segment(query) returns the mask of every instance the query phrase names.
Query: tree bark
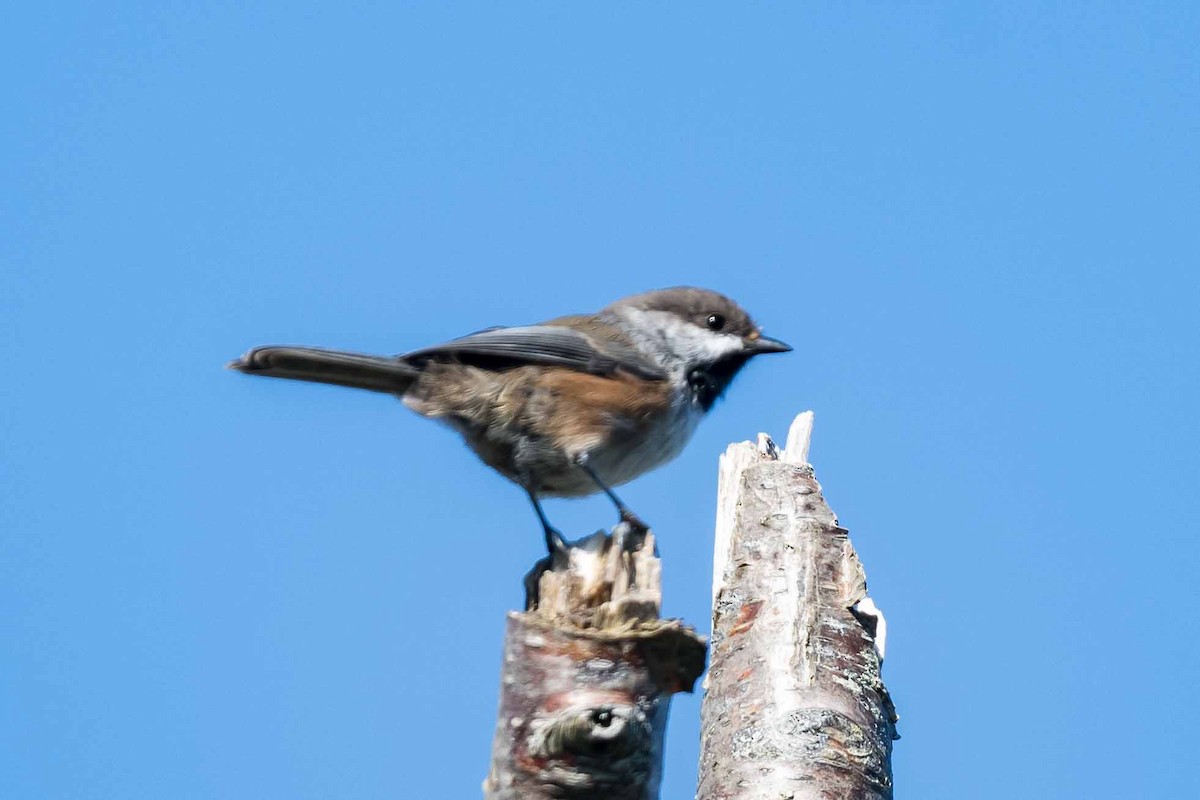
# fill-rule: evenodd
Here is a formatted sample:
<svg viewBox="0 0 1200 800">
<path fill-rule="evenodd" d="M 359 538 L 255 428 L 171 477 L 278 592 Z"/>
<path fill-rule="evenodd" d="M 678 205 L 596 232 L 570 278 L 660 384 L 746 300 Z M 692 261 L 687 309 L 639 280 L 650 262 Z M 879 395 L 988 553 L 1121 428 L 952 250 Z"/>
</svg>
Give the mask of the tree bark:
<svg viewBox="0 0 1200 800">
<path fill-rule="evenodd" d="M 714 611 L 711 661 L 702 708 L 701 760 L 698 800 L 829 800 L 833 798 L 876 800 L 892 799 L 891 753 L 897 716 L 880 676 L 887 624 L 866 593 L 865 574 L 847 534 L 825 501 L 806 456 L 813 417 L 808 411 L 795 420 L 784 452 L 762 433 L 757 447 L 749 442 L 731 445 L 721 460 L 714 576 Z"/>
<path fill-rule="evenodd" d="M 651 800 L 658 797 L 664 737 L 670 694 L 691 690 L 704 667 L 705 641 L 682 622 L 658 618 L 661 605 L 660 567 L 651 533 L 634 529 L 623 521 L 610 536 L 601 532 L 573 544 L 555 560 L 543 559 L 527 579 L 527 587 L 536 587 L 534 605 L 524 613 L 508 613 L 499 710 L 493 743 L 492 766 L 483 787 L 486 800 L 539 800 L 543 798 L 569 798 L 573 800 Z"/>
</svg>

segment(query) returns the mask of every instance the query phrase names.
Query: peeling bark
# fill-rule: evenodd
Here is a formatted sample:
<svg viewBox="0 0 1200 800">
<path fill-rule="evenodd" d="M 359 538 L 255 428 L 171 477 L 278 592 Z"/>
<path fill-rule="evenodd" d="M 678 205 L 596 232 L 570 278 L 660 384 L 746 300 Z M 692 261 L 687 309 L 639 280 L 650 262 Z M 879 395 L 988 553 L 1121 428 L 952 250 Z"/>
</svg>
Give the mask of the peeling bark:
<svg viewBox="0 0 1200 800">
<path fill-rule="evenodd" d="M 621 522 L 610 537 L 601 532 L 571 545 L 559 563 L 539 563 L 526 583 L 537 587 L 535 606 L 525 612 L 508 614 L 500 699 L 490 773 L 483 786 L 486 800 L 539 800 L 543 798 L 649 800 L 658 797 L 664 737 L 670 694 L 691 690 L 704 667 L 705 641 L 682 622 L 658 618 L 661 604 L 660 567 L 652 535 Z"/>
<path fill-rule="evenodd" d="M 798 416 L 783 452 L 763 434 L 757 447 L 747 442 L 731 445 L 721 460 L 714 580 L 714 612 L 711 662 L 703 705 L 699 800 L 797 800 L 841 798 L 888 800 L 893 797 L 890 760 L 896 715 L 880 676 L 886 622 L 866 593 L 865 573 L 843 527 L 825 502 L 811 466 L 806 463 L 812 414 Z"/>
</svg>

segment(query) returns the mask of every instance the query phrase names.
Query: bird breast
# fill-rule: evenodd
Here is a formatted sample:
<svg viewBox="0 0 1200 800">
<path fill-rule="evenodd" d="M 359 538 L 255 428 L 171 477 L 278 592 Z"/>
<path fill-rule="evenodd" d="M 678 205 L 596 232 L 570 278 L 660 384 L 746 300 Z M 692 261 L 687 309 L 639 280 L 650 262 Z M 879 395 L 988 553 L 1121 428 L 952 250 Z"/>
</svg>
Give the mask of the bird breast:
<svg viewBox="0 0 1200 800">
<path fill-rule="evenodd" d="M 684 382 L 663 380 L 651 381 L 628 376 L 600 377 L 565 369 L 525 367 L 500 373 L 459 365 L 431 367 L 404 399 L 407 406 L 425 416 L 441 420 L 460 432 L 469 445 L 489 466 L 540 494 L 556 496 L 580 496 L 595 493 L 599 488 L 575 462 L 581 456 L 611 486 L 623 484 L 679 455 L 703 413 Z"/>
<path fill-rule="evenodd" d="M 614 436 L 610 442 L 600 446 L 590 453 L 589 460 L 595 470 L 611 487 L 623 484 L 676 458 L 682 451 L 692 436 L 703 413 L 693 401 L 689 390 L 672 391 L 670 402 L 665 412 L 656 415 L 628 436 Z"/>
</svg>

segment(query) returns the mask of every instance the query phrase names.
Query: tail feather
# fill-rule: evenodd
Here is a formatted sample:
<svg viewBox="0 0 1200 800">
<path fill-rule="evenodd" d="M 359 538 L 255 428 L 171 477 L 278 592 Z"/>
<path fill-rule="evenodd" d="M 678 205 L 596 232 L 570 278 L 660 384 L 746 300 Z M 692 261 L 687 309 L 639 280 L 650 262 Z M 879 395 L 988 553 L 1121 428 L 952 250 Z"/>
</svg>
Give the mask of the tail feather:
<svg viewBox="0 0 1200 800">
<path fill-rule="evenodd" d="M 419 369 L 396 358 L 300 346 L 265 346 L 252 349 L 240 358 L 229 363 L 229 368 L 248 374 L 324 383 L 402 395 L 420 374 Z"/>
</svg>

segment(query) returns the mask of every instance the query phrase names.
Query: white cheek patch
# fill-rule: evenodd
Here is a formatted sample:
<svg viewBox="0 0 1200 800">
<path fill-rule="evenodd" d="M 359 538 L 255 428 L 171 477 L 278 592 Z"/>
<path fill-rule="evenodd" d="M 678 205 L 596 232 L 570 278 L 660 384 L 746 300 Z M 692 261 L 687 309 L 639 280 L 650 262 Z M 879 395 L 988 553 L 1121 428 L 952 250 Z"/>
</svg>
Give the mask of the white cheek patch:
<svg viewBox="0 0 1200 800">
<path fill-rule="evenodd" d="M 695 344 L 695 351 L 702 356 L 702 360 L 715 361 L 743 350 L 744 345 L 740 337 L 730 334 L 719 334 L 714 332 L 701 330 L 695 326 L 685 325 L 696 334 L 693 340 Z"/>
<path fill-rule="evenodd" d="M 666 312 L 635 309 L 622 309 L 620 313 L 629 321 L 628 332 L 640 346 L 652 353 L 662 353 L 683 366 L 714 362 L 744 349 L 744 344 L 740 337 L 707 330 Z"/>
</svg>

